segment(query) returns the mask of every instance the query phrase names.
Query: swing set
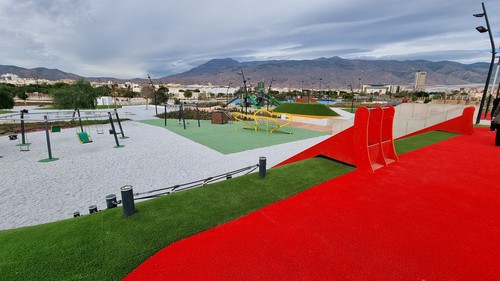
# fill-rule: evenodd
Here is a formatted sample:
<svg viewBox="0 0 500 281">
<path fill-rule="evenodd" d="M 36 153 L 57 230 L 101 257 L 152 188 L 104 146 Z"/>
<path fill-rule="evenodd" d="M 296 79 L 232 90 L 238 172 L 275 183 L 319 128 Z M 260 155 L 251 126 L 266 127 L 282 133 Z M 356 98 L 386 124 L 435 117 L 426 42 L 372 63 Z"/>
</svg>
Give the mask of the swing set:
<svg viewBox="0 0 500 281">
<path fill-rule="evenodd" d="M 48 162 L 58 160 L 58 158 L 52 157 L 52 153 L 49 133 L 60 133 L 62 130 L 61 122 L 66 120 L 73 121 L 78 118 L 79 124 L 76 128 L 76 135 L 80 144 L 87 144 L 93 142 L 88 125 L 83 126 L 82 118 L 89 120 L 101 120 L 107 117 L 111 126 L 110 132 L 114 135 L 116 145 L 115 148 L 120 148 L 125 146 L 120 145 L 115 127 L 115 121 L 119 125 L 121 137 L 122 139 L 127 138 L 124 133 L 116 108 L 113 113 L 107 111 L 108 115 L 98 113 L 103 113 L 105 112 L 93 111 L 81 111 L 77 109 L 73 111 L 59 111 L 40 113 L 32 113 L 28 114 L 28 110 L 24 109 L 18 114 L 14 114 L 0 117 L 3 119 L 11 118 L 13 122 L 20 121 L 20 128 L 21 138 L 19 139 L 16 131 L 14 129 L 13 134 L 8 136 L 10 140 L 18 140 L 20 149 L 22 151 L 29 151 L 31 143 L 28 142 L 25 125 L 25 121 L 36 122 L 42 121 L 34 115 L 44 114 L 43 119 L 46 136 L 48 154 L 49 158 L 40 160 L 39 162 Z M 104 128 L 103 124 L 96 124 L 96 130 L 97 134 L 104 134 Z M 82 117 L 81 112 L 88 116 Z"/>
</svg>

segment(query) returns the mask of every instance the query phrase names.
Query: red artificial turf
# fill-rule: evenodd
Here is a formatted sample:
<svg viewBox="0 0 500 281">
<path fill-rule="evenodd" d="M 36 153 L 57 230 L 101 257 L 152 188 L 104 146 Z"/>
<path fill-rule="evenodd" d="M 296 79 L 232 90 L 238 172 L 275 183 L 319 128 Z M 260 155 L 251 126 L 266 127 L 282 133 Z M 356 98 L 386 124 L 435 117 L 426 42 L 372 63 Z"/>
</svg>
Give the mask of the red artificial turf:
<svg viewBox="0 0 500 281">
<path fill-rule="evenodd" d="M 127 276 L 124 280 L 500 280 L 500 186 L 497 161 L 500 157 L 500 147 L 494 146 L 494 134 L 488 133 L 486 128 L 478 128 L 474 136 L 459 136 L 400 156 L 400 162 L 378 170 L 373 174 L 356 171 L 326 182 L 292 197 L 266 207 L 241 218 L 177 242 L 160 251 Z"/>
</svg>

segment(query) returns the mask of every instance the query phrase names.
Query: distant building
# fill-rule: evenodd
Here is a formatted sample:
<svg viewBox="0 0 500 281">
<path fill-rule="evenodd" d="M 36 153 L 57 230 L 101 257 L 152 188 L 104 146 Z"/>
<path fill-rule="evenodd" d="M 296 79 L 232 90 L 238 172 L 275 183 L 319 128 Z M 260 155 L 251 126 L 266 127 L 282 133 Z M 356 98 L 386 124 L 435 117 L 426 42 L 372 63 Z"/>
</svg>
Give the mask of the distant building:
<svg viewBox="0 0 500 281">
<path fill-rule="evenodd" d="M 424 71 L 417 71 L 415 74 L 414 90 L 417 91 L 423 91 L 424 89 L 426 77 L 426 72 Z"/>
<path fill-rule="evenodd" d="M 363 85 L 362 88 L 362 92 L 366 94 L 370 94 L 381 95 L 396 93 L 400 91 L 400 86 L 396 85 L 376 84 L 372 84 L 368 85 Z"/>
<path fill-rule="evenodd" d="M 41 84 L 52 84 L 55 82 L 44 79 L 36 78 L 22 78 L 17 75 L 9 73 L 4 74 L 0 75 L 0 83 L 6 83 L 16 85 L 22 85 Z"/>
</svg>

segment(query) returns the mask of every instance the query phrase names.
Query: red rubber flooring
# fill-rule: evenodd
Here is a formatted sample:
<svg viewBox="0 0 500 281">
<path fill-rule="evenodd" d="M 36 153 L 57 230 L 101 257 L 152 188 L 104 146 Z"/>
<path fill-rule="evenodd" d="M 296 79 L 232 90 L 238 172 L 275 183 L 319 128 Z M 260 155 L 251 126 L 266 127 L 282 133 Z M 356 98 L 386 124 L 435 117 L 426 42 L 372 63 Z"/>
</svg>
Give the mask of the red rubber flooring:
<svg viewBox="0 0 500 281">
<path fill-rule="evenodd" d="M 400 162 L 378 170 L 372 174 L 353 172 L 324 183 L 290 198 L 274 204 L 236 220 L 177 242 L 160 251 L 127 276 L 124 280 L 500 280 L 500 186 L 499 173 L 500 147 L 494 146 L 494 135 L 481 127 L 474 136 L 458 136 L 416 151 L 400 155 Z"/>
</svg>

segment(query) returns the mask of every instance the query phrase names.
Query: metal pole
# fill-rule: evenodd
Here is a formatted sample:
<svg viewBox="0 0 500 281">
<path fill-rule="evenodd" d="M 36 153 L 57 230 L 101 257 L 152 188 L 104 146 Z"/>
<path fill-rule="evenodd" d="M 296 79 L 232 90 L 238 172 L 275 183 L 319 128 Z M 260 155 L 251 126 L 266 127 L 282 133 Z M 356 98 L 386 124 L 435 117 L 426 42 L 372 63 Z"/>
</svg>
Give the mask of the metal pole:
<svg viewBox="0 0 500 281">
<path fill-rule="evenodd" d="M 110 122 L 114 137 L 116 145 L 115 148 L 122 147 L 121 145 L 120 147 L 119 141 L 117 136 L 116 131 L 112 117 L 112 116 L 111 112 L 108 112 Z"/>
<path fill-rule="evenodd" d="M 76 109 L 79 120 L 80 128 L 81 128 L 81 132 L 84 132 L 81 118 L 80 111 L 79 109 Z"/>
<path fill-rule="evenodd" d="M 484 15 L 486 23 L 492 50 L 492 56 L 485 85 L 479 108 L 477 117 L 476 121 L 476 125 L 480 123 L 481 117 L 482 112 L 486 98 L 490 80 L 493 68 L 496 52 L 495 51 L 495 45 L 488 18 L 484 3 L 483 1 L 482 3 L 483 15 Z"/>
<path fill-rule="evenodd" d="M 199 110 L 198 103 L 196 103 L 196 112 L 198 124 L 198 127 L 200 127 L 200 123 Z"/>
<path fill-rule="evenodd" d="M 121 191 L 122 201 L 124 216 L 127 217 L 132 216 L 135 212 L 135 205 L 134 201 L 133 190 L 131 185 L 126 185 L 122 187 L 121 186 Z"/>
<path fill-rule="evenodd" d="M 155 109 L 156 115 L 158 115 L 157 104 L 156 97 L 155 88 L 153 83 L 151 79 L 149 74 L 148 73 L 148 78 L 150 81 L 152 88 L 154 97 Z"/>
<path fill-rule="evenodd" d="M 248 114 L 248 94 L 246 82 L 247 82 L 246 80 L 242 69 L 240 69 L 241 73 L 238 73 L 242 76 L 244 85 L 245 95 L 245 101 L 244 99 L 245 107 L 245 114 Z"/>
<path fill-rule="evenodd" d="M 182 103 L 181 102 L 181 106 L 180 111 L 182 112 L 180 112 L 183 123 L 184 128 L 186 131 L 186 125 L 184 113 L 184 107 Z"/>
<path fill-rule="evenodd" d="M 122 136 L 122 138 L 128 138 L 126 137 L 125 137 L 122 126 L 121 127 L 121 122 L 119 117 L 118 114 L 117 109 L 114 109 L 114 112 L 119 126 L 120 132 Z"/>
<path fill-rule="evenodd" d="M 20 111 L 21 117 L 21 131 L 22 141 L 22 145 L 25 145 L 26 144 L 25 135 L 25 130 L 24 113 L 27 111 L 24 109 Z"/>
<path fill-rule="evenodd" d="M 165 104 L 164 107 L 164 126 L 167 126 L 167 104 Z"/>
<path fill-rule="evenodd" d="M 259 157 L 259 175 L 262 179 L 263 178 L 266 176 L 266 157 Z"/>
<path fill-rule="evenodd" d="M 46 114 L 44 117 L 45 124 L 46 138 L 46 139 L 48 151 L 48 159 L 52 159 L 52 155 L 51 146 L 49 130 L 48 125 L 48 118 Z"/>
</svg>

